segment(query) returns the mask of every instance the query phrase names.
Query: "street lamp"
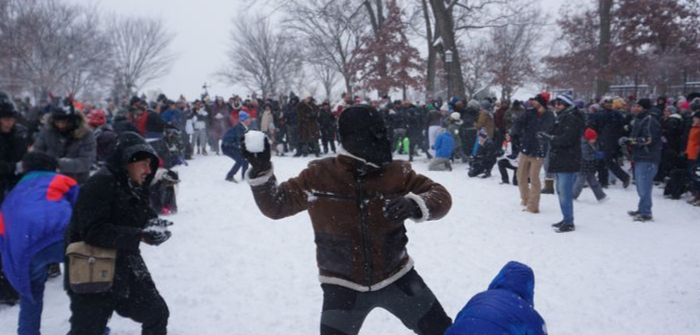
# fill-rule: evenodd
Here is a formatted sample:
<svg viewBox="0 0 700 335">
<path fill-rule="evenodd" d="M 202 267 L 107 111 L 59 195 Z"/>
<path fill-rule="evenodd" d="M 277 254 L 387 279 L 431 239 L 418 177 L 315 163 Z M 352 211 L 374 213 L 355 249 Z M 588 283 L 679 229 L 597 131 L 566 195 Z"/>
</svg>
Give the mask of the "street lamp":
<svg viewBox="0 0 700 335">
<path fill-rule="evenodd" d="M 446 73 L 447 77 L 447 82 L 448 92 L 447 96 L 448 102 L 451 98 L 451 92 L 452 94 L 451 85 L 451 74 L 453 58 L 453 53 L 451 50 L 447 50 L 444 54 L 445 54 L 445 62 L 447 65 L 447 69 Z"/>
</svg>

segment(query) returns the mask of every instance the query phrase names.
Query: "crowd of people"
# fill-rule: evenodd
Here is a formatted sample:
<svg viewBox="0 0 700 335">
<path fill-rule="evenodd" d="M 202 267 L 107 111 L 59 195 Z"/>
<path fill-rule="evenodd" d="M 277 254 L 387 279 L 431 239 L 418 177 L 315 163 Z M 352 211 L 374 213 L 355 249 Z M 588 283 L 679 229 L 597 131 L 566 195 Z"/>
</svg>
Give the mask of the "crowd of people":
<svg viewBox="0 0 700 335">
<path fill-rule="evenodd" d="M 109 317 L 114 311 L 144 324 L 144 334 L 165 334 L 169 312 L 158 292 L 138 251 L 140 241 L 156 246 L 168 240 L 170 222 L 157 217 L 177 213 L 176 189 L 180 178 L 173 167 L 209 154 L 228 156 L 235 162 L 223 179 L 232 182 L 248 179 L 262 212 L 277 219 L 308 209 L 293 207 L 307 202 L 279 198 L 285 188 L 302 197 L 307 194 L 296 190 L 318 182 L 317 191 L 334 185 L 317 180 L 291 180 L 276 187 L 269 156 L 318 157 L 331 154 L 337 160 L 320 163 L 313 169 L 328 169 L 323 175 L 341 174 L 333 164 L 353 166 L 357 170 L 346 176 L 349 185 L 363 185 L 379 169 L 392 170 L 393 155 L 406 155 L 408 162 L 425 155 L 430 171 L 464 172 L 468 177 L 489 178 L 496 165 L 502 183 L 517 185 L 524 212 L 539 214 L 541 194 L 558 194 L 563 219 L 552 226 L 560 233 L 575 231 L 573 202 L 588 184 L 599 202 L 609 199 L 604 190 L 619 182 L 624 189 L 634 183 L 639 197 L 638 207 L 628 212 L 635 222 L 652 221 L 652 191 L 655 185 L 664 187 L 664 195 L 675 200 L 690 192 L 689 204 L 700 207 L 700 92 L 676 99 L 661 97 L 654 103 L 648 99 L 604 97 L 598 102 L 578 101 L 566 93 L 553 97 L 545 91 L 526 101 L 439 99 L 428 98 L 425 102 L 393 101 L 387 96 L 372 102 L 345 93 L 338 102 L 316 101 L 313 97 L 290 94 L 279 99 L 233 96 L 228 99 L 204 95 L 198 100 L 171 99 L 162 94 L 152 101 L 139 97 L 95 104 L 70 97 L 48 99 L 33 105 L 0 92 L 0 202 L 4 199 L 0 219 L 0 246 L 5 274 L 0 277 L 0 302 L 20 303 L 19 333 L 28 335 L 39 328 L 44 284 L 48 277 L 61 275 L 57 266 L 68 248 L 72 257 L 100 255 L 109 260 L 109 249 L 121 250 L 113 257 L 113 286 L 82 286 L 65 276 L 71 304 L 71 334 L 104 334 Z M 442 186 L 414 173 L 408 176 L 416 180 L 399 181 L 389 173 L 376 176 L 376 187 L 390 181 L 411 187 L 385 208 L 380 206 L 388 221 L 402 222 L 390 231 L 372 232 L 382 236 L 399 232 L 405 219 L 436 219 L 447 214 L 449 194 Z M 346 289 L 362 292 L 404 281 L 407 286 L 422 282 L 405 251 L 405 243 L 381 247 L 396 248 L 395 258 L 385 271 L 356 278 L 356 273 L 339 274 L 334 259 L 319 265 L 325 292 L 335 294 Z M 44 219 L 20 209 L 26 206 L 56 209 L 46 201 L 59 201 L 72 215 L 57 216 L 50 233 L 40 242 L 12 246 L 4 237 L 14 231 L 8 221 Z M 415 304 L 434 303 L 435 309 L 398 316 L 415 331 L 440 334 L 452 323 L 427 287 Z M 322 328 L 332 335 L 335 328 L 354 333 L 368 311 L 357 311 L 357 320 L 336 321 L 331 315 L 349 312 L 326 308 Z M 262 155 L 247 152 L 244 133 L 257 129 L 266 135 L 266 150 Z M 332 253 L 339 240 L 315 223 L 321 238 L 317 244 Z M 17 192 L 44 194 L 25 204 Z M 127 292 L 140 292 L 143 301 L 134 301 Z M 445 198 L 443 203 L 425 203 L 430 197 Z M 86 289 L 99 294 L 86 296 L 77 292 Z M 379 296 L 368 299 L 367 304 L 377 304 Z M 313 222 L 315 213 L 326 209 L 309 209 Z M 398 293 L 383 298 L 403 300 Z M 430 320 L 433 329 L 420 322 Z M 85 244 L 106 249 L 86 248 Z M 397 169 L 408 169 L 397 162 Z"/>
</svg>

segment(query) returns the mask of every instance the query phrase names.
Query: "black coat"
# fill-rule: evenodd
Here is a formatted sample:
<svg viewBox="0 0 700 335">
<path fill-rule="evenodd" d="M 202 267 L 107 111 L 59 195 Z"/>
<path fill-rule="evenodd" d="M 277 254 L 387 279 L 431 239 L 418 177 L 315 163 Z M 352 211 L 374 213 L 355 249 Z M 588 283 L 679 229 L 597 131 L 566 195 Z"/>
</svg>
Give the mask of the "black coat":
<svg viewBox="0 0 700 335">
<path fill-rule="evenodd" d="M 513 135 L 520 138 L 520 152 L 531 157 L 545 157 L 546 155 L 547 147 L 545 142 L 538 140 L 536 133 L 549 130 L 555 122 L 555 116 L 553 112 L 547 109 L 542 115 L 539 115 L 535 109 L 528 109 L 517 119 L 513 129 Z"/>
<path fill-rule="evenodd" d="M 581 138 L 583 135 L 585 127 L 585 116 L 577 107 L 570 107 L 559 114 L 554 124 L 548 133 L 552 137 L 550 141 L 549 164 L 547 173 L 574 173 L 580 171 L 582 155 L 581 148 Z"/>
<path fill-rule="evenodd" d="M 16 183 L 19 179 L 16 173 L 16 164 L 20 162 L 27 150 L 26 129 L 17 123 L 9 133 L 0 133 L 0 203 L 2 203 L 4 196 Z"/>
<path fill-rule="evenodd" d="M 83 241 L 90 245 L 117 250 L 117 255 L 114 282 L 111 293 L 126 297 L 129 293 L 130 287 L 133 283 L 144 280 L 151 280 L 149 272 L 140 254 L 141 233 L 150 219 L 157 217 L 150 205 L 148 188 L 158 167 L 158 161 L 154 151 L 141 137 L 134 133 L 128 132 L 120 135 L 106 165 L 93 175 L 81 187 L 68 229 L 66 231 L 66 245 L 75 242 Z M 131 187 L 125 167 L 129 159 L 137 152 L 146 152 L 152 155 L 151 173 L 142 187 Z M 68 289 L 68 280 L 66 275 L 66 289 Z M 66 273 L 71 272 L 67 268 Z M 68 261 L 65 266 L 69 267 Z"/>
<path fill-rule="evenodd" d="M 588 125 L 599 133 L 598 142 L 605 153 L 605 157 L 613 157 L 617 156 L 620 147 L 618 141 L 621 137 L 625 135 L 625 126 L 629 123 L 626 117 L 622 112 L 614 110 L 602 110 L 593 114 Z"/>
</svg>

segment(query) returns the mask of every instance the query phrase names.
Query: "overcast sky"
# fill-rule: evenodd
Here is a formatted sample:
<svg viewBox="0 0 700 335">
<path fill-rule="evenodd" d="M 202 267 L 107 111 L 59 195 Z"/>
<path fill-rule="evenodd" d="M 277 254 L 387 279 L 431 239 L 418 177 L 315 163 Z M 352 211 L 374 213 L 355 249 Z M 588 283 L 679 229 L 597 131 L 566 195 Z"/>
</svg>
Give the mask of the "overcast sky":
<svg viewBox="0 0 700 335">
<path fill-rule="evenodd" d="M 205 82 L 212 87 L 209 90 L 210 94 L 228 97 L 234 93 L 245 96 L 249 93 L 241 86 L 233 86 L 217 81 L 214 75 L 226 62 L 227 45 L 233 19 L 239 13 L 250 7 L 250 3 L 257 3 L 254 12 L 269 12 L 273 8 L 261 8 L 266 1 L 222 0 L 97 0 L 98 6 L 104 10 L 126 15 L 148 15 L 162 18 L 168 29 L 176 35 L 172 47 L 173 52 L 177 54 L 177 58 L 169 75 L 148 84 L 141 91 L 160 90 L 170 97 L 175 98 L 183 93 L 189 100 L 199 97 L 202 91 L 202 86 Z M 567 0 L 541 0 L 545 10 L 550 13 L 556 13 Z M 85 3 L 79 0 L 71 1 Z"/>
</svg>

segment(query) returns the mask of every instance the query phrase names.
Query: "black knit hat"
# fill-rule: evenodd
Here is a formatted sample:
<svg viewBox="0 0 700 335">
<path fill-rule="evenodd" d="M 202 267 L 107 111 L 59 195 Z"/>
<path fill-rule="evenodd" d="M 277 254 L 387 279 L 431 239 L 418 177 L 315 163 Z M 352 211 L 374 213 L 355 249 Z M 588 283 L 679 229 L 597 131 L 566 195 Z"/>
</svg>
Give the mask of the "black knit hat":
<svg viewBox="0 0 700 335">
<path fill-rule="evenodd" d="M 16 117 L 17 116 L 15 106 L 10 97 L 7 93 L 0 91 L 0 118 L 12 117 Z"/>
<path fill-rule="evenodd" d="M 374 108 L 367 105 L 353 105 L 343 111 L 338 120 L 338 132 L 342 146 L 346 150 L 351 154 L 363 159 L 370 163 L 380 166 L 390 163 L 392 159 L 390 142 L 387 136 L 387 131 L 383 119 L 378 111 Z"/>
<path fill-rule="evenodd" d="M 25 154 L 22 160 L 22 166 L 25 174 L 32 171 L 48 171 L 55 172 L 58 168 L 58 162 L 55 158 L 44 153 L 38 152 L 30 152 Z"/>
<path fill-rule="evenodd" d="M 636 101 L 635 104 L 639 105 L 645 110 L 650 110 L 652 106 L 651 100 L 647 98 L 643 98 Z"/>
</svg>

